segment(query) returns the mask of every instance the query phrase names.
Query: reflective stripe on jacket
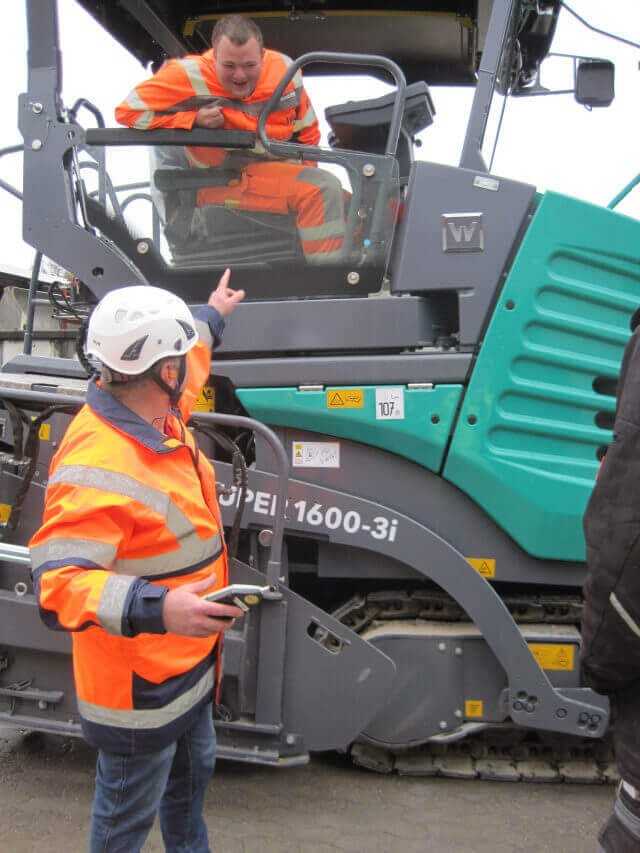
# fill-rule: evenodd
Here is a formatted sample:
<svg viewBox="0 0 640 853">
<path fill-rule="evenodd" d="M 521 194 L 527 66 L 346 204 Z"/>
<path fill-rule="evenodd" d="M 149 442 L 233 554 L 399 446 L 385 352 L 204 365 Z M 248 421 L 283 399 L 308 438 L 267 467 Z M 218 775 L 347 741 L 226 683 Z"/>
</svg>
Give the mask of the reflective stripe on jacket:
<svg viewBox="0 0 640 853">
<path fill-rule="evenodd" d="M 192 130 L 198 109 L 207 105 L 220 106 L 224 117 L 224 129 L 256 132 L 260 114 L 292 61 L 283 54 L 265 49 L 260 76 L 253 93 L 247 98 L 240 100 L 229 98 L 228 93 L 221 85 L 216 74 L 213 49 L 200 54 L 167 61 L 153 77 L 136 86 L 123 102 L 116 107 L 115 115 L 118 122 L 132 128 L 145 129 L 171 128 Z M 270 115 L 267 122 L 267 136 L 281 141 L 293 139 L 302 144 L 317 145 L 320 139 L 317 117 L 302 83 L 302 77 L 299 71 L 286 88 L 277 107 Z M 212 148 L 192 148 L 194 164 L 219 165 L 225 157 L 224 151 Z"/>
<path fill-rule="evenodd" d="M 85 737 L 93 746 L 122 754 L 157 750 L 180 736 L 213 692 L 216 636 L 197 638 L 166 634 L 162 619 L 163 600 L 167 590 L 217 574 L 213 589 L 227 584 L 227 564 L 213 469 L 178 416 L 169 416 L 161 433 L 94 383 L 89 385 L 86 404 L 71 423 L 51 464 L 42 525 L 30 542 L 33 579 L 43 621 L 51 628 L 72 632 L 74 668 L 78 705 Z M 188 420 L 196 398 L 210 371 L 211 343 L 223 324 L 217 312 L 209 307 L 196 312 L 200 341 L 187 355 L 187 384 L 180 403 L 181 419 Z"/>
</svg>

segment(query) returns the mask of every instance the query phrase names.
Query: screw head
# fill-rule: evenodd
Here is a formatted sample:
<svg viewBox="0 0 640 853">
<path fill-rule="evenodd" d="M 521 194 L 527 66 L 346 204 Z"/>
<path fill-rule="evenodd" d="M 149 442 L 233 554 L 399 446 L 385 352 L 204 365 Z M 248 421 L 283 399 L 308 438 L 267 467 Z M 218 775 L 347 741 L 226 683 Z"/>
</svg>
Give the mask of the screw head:
<svg viewBox="0 0 640 853">
<path fill-rule="evenodd" d="M 363 166 L 362 172 L 365 177 L 372 177 L 377 172 L 375 167 L 373 163 L 368 163 Z"/>
<path fill-rule="evenodd" d="M 522 711 L 524 707 L 522 702 L 521 701 L 517 701 L 513 703 L 513 709 L 516 711 Z"/>
<path fill-rule="evenodd" d="M 448 725 L 446 721 L 440 721 L 439 726 L 440 729 L 442 730 L 446 730 L 448 727 Z"/>
<path fill-rule="evenodd" d="M 268 529 L 264 529 L 259 532 L 258 537 L 259 544 L 264 547 L 269 547 L 272 541 L 273 535 L 272 531 Z"/>
<path fill-rule="evenodd" d="M 295 743 L 296 739 L 295 735 L 289 733 L 286 737 L 286 742 L 288 745 L 292 745 Z"/>
<path fill-rule="evenodd" d="M 556 712 L 556 717 L 560 719 L 563 719 L 567 717 L 567 710 L 564 708 L 558 708 Z"/>
<path fill-rule="evenodd" d="M 31 149 L 35 151 L 38 151 L 42 149 L 43 145 L 42 140 L 38 139 L 34 139 L 31 144 Z"/>
<path fill-rule="evenodd" d="M 446 649 L 446 643 L 442 642 L 438 643 L 438 649 L 439 651 L 444 652 Z"/>
<path fill-rule="evenodd" d="M 360 280 L 360 274 L 355 271 L 350 271 L 347 276 L 347 281 L 349 285 L 357 285 Z"/>
<path fill-rule="evenodd" d="M 32 112 L 35 114 L 41 114 L 43 111 L 43 104 L 39 102 L 36 102 L 32 103 Z"/>
<path fill-rule="evenodd" d="M 137 249 L 138 253 L 143 254 L 149 253 L 148 252 L 150 248 L 149 243 L 146 241 L 140 241 L 137 245 Z"/>
<path fill-rule="evenodd" d="M 463 652 L 463 651 L 462 647 L 456 647 L 455 650 L 455 655 L 458 656 L 462 656 Z"/>
<path fill-rule="evenodd" d="M 460 709 L 456 709 L 454 712 L 454 716 L 459 719 L 463 718 L 463 714 L 461 710 Z"/>
<path fill-rule="evenodd" d="M 38 708 L 41 710 L 46 710 L 47 706 L 47 702 L 41 699 L 38 702 Z"/>
</svg>

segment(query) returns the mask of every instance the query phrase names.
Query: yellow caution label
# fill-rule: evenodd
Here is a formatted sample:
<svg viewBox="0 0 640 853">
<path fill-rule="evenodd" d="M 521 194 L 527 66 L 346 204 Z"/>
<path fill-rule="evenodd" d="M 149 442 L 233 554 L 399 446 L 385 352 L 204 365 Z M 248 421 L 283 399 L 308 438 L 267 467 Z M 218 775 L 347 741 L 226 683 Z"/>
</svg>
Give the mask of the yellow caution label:
<svg viewBox="0 0 640 853">
<path fill-rule="evenodd" d="M 359 409 L 364 408 L 364 389 L 360 388 L 348 388 L 346 389 L 329 389 L 326 393 L 326 406 L 330 409 Z"/>
<path fill-rule="evenodd" d="M 465 718 L 475 718 L 482 717 L 484 714 L 483 700 L 465 700 Z"/>
<path fill-rule="evenodd" d="M 550 671 L 573 671 L 575 667 L 575 645 L 568 644 L 528 643 L 528 646 L 542 669 Z"/>
<path fill-rule="evenodd" d="M 45 441 L 49 441 L 51 437 L 51 425 L 48 423 L 42 423 L 39 429 L 39 438 Z"/>
<path fill-rule="evenodd" d="M 466 557 L 467 561 L 478 573 L 487 578 L 494 578 L 496 574 L 496 560 L 492 558 Z"/>
<path fill-rule="evenodd" d="M 6 504 L 0 503 L 0 524 L 7 524 L 9 520 L 11 513 L 12 509 L 10 505 Z"/>
<path fill-rule="evenodd" d="M 194 407 L 194 411 L 207 413 L 215 411 L 215 391 L 213 387 L 205 385 L 195 402 Z"/>
</svg>

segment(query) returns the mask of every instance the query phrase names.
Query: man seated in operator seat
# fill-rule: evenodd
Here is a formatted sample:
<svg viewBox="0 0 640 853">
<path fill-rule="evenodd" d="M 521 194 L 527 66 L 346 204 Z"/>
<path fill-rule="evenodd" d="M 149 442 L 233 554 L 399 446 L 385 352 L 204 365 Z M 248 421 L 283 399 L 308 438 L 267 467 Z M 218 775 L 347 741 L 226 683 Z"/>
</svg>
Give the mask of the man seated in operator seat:
<svg viewBox="0 0 640 853">
<path fill-rule="evenodd" d="M 290 59 L 281 53 L 264 48 L 262 33 L 253 21 L 237 14 L 219 19 L 212 33 L 212 48 L 201 54 L 167 61 L 154 76 L 138 85 L 116 109 L 116 121 L 133 128 L 149 130 L 163 128 L 190 130 L 195 127 L 256 132 L 260 114 L 290 65 Z M 329 172 L 308 165 L 274 161 L 250 161 L 228 185 L 201 188 L 197 194 L 197 206 L 226 205 L 241 210 L 287 214 L 294 211 L 299 237 L 306 261 L 313 264 L 331 263 L 339 258 L 345 231 L 343 191 L 339 180 Z M 266 127 L 268 138 L 310 145 L 319 144 L 320 134 L 317 119 L 298 72 L 286 88 L 277 107 L 268 118 Z M 218 148 L 191 147 L 186 150 L 190 167 L 222 166 L 229 157 L 229 152 Z"/>
</svg>

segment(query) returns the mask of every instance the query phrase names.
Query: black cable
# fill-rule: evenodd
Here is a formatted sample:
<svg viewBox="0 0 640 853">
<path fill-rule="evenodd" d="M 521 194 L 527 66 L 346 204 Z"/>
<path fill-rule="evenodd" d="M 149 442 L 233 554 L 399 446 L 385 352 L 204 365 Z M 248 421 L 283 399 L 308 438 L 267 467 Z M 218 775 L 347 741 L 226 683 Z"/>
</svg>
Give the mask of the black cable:
<svg viewBox="0 0 640 853">
<path fill-rule="evenodd" d="M 0 532 L 0 540 L 2 540 L 8 532 L 15 532 L 19 523 L 25 499 L 34 476 L 39 457 L 40 441 L 39 430 L 43 423 L 56 413 L 76 414 L 78 406 L 74 405 L 57 404 L 49 407 L 30 421 L 24 412 L 20 414 L 27 420 L 29 427 L 24 449 L 20 448 L 20 459 L 28 459 L 21 481 L 13 502 L 12 510 L 4 530 Z M 8 410 L 14 404 L 0 397 Z"/>
<path fill-rule="evenodd" d="M 88 379 L 92 379 L 93 377 L 98 375 L 99 371 L 95 368 L 88 358 L 85 351 L 86 338 L 88 328 L 89 316 L 82 321 L 76 343 L 76 354 L 78 359 L 85 371 Z"/>
<path fill-rule="evenodd" d="M 560 5 L 570 14 L 587 28 L 596 33 L 620 42 L 627 45 L 640 49 L 640 44 L 598 28 L 589 23 L 564 2 L 564 0 L 561 0 Z"/>
<path fill-rule="evenodd" d="M 239 541 L 239 537 L 248 483 L 246 460 L 236 442 L 214 428 L 194 423 L 194 429 L 209 437 L 232 456 L 233 483 L 239 491 L 239 499 L 235 515 L 232 524 L 229 539 L 229 556 L 232 561 L 236 559 Z"/>
</svg>

